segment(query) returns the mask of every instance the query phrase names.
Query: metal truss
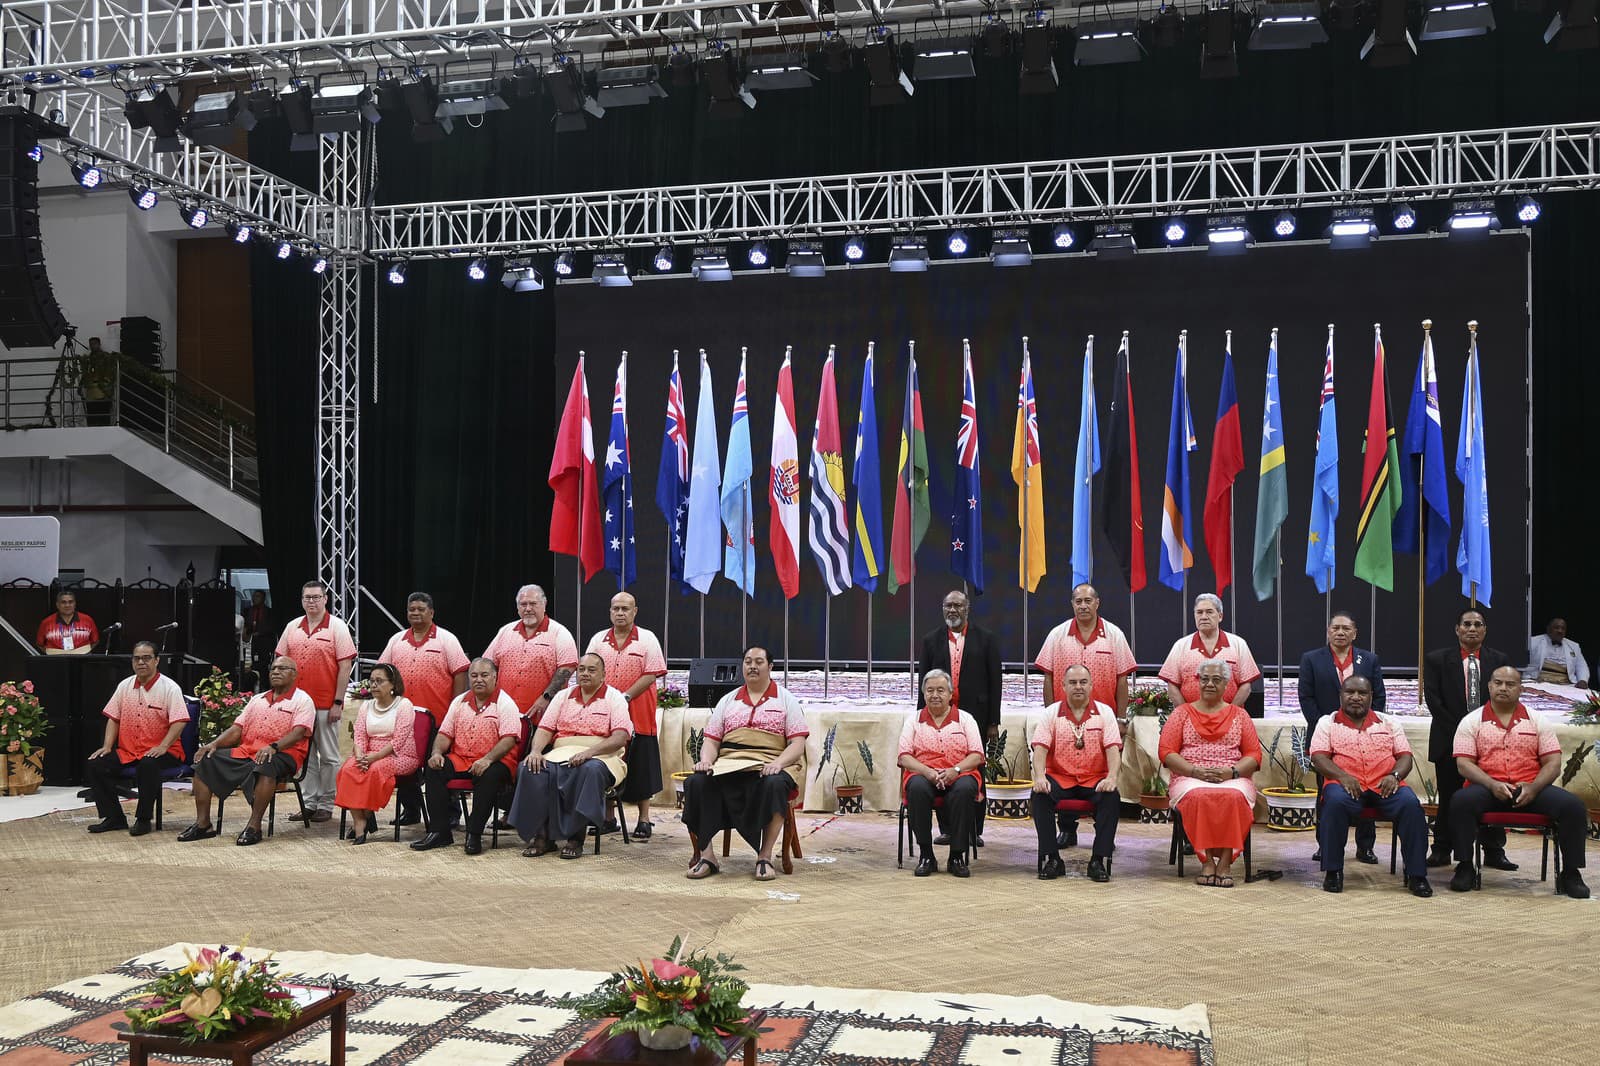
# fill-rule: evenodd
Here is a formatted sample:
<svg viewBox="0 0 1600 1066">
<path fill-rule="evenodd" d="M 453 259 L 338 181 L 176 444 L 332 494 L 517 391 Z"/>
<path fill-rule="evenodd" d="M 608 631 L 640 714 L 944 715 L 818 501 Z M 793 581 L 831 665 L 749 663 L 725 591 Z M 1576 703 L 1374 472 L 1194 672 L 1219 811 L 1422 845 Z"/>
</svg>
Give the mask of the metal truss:
<svg viewBox="0 0 1600 1066">
<path fill-rule="evenodd" d="M 644 246 L 660 243 L 897 232 L 926 227 L 1132 218 L 1196 212 L 1234 212 L 1590 188 L 1600 184 L 1600 122 L 1303 144 L 777 180 L 750 183 L 624 190 L 374 207 L 368 252 L 377 258 L 438 258 L 497 252 Z"/>
</svg>

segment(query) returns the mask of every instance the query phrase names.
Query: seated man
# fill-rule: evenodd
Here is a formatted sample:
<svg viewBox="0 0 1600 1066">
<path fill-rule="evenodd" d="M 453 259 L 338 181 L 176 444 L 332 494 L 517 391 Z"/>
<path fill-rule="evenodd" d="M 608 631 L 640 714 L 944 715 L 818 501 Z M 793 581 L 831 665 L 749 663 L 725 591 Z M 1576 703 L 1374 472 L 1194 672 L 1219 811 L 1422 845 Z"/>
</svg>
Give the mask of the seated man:
<svg viewBox="0 0 1600 1066">
<path fill-rule="evenodd" d="M 1364 806 L 1376 808 L 1381 817 L 1392 821 L 1399 836 L 1406 884 L 1412 894 L 1426 899 L 1434 894 L 1426 876 L 1427 818 L 1413 792 L 1403 784 L 1413 765 L 1413 756 L 1399 724 L 1371 709 L 1374 688 L 1366 677 L 1353 673 L 1341 685 L 1339 710 L 1318 720 L 1309 748 L 1312 765 L 1325 779 L 1318 835 L 1325 892 L 1342 892 L 1345 847 L 1350 826 Z"/>
<path fill-rule="evenodd" d="M 1469 712 L 1456 729 L 1453 748 L 1458 770 L 1468 784 L 1453 796 L 1449 810 L 1449 829 L 1458 859 L 1471 855 L 1481 816 L 1490 812 L 1522 811 L 1543 815 L 1555 822 L 1555 832 L 1564 867 L 1555 888 L 1574 899 L 1587 899 L 1591 893 L 1580 875 L 1585 863 L 1587 812 L 1580 798 L 1553 784 L 1561 769 L 1561 749 L 1555 734 L 1542 719 L 1533 718 L 1520 702 L 1522 683 L 1519 671 L 1510 665 L 1496 668 L 1489 680 L 1490 702 L 1478 712 Z M 1460 861 L 1449 887 L 1456 892 L 1471 891 L 1476 880 L 1471 859 Z"/>
<path fill-rule="evenodd" d="M 1055 829 L 1055 806 L 1062 800 L 1090 801 L 1094 809 L 1095 836 L 1087 872 L 1092 881 L 1104 883 L 1110 879 L 1107 861 L 1113 853 L 1120 801 L 1117 784 L 1120 767 L 1122 742 L 1113 709 L 1091 699 L 1093 678 L 1087 666 L 1073 665 L 1062 674 L 1066 698 L 1051 705 L 1032 736 L 1033 791 L 1030 803 L 1038 841 L 1038 879 L 1055 879 L 1065 873 Z"/>
<path fill-rule="evenodd" d="M 158 672 L 156 646 L 147 640 L 135 643 L 132 656 L 133 676 L 120 682 L 102 712 L 107 720 L 103 745 L 89 756 L 86 773 L 101 822 L 87 827 L 92 834 L 127 829 L 133 837 L 150 833 L 153 814 L 159 799 L 164 772 L 181 765 L 184 757 L 181 735 L 190 718 L 179 684 Z M 124 766 L 135 763 L 138 800 L 134 824 L 130 829 L 117 792 Z"/>
<path fill-rule="evenodd" d="M 578 687 L 561 690 L 545 711 L 521 767 L 509 819 L 527 845 L 522 854 L 533 858 L 553 849 L 552 839 L 560 837 L 562 859 L 580 858 L 588 828 L 602 824 L 606 815 L 605 795 L 628 774 L 622 754 L 633 732 L 629 704 L 621 692 L 605 684 L 605 659 L 591 651 L 580 658 L 576 669 Z"/>
<path fill-rule="evenodd" d="M 917 877 L 927 877 L 939 869 L 933 850 L 932 824 L 935 800 L 941 798 L 949 829 L 948 871 L 955 877 L 970 876 L 966 856 L 969 836 L 973 834 L 977 804 L 982 784 L 981 769 L 985 763 L 984 747 L 975 717 L 952 706 L 953 686 L 949 673 L 933 667 L 922 676 L 923 709 L 907 719 L 900 737 L 898 765 L 903 771 L 902 788 L 908 823 L 921 855 L 914 872 Z"/>
<path fill-rule="evenodd" d="M 466 855 L 482 854 L 482 830 L 494 813 L 496 800 L 501 790 L 512 782 L 517 764 L 516 747 L 522 736 L 521 715 L 513 699 L 499 689 L 497 669 L 493 661 L 481 657 L 472 661 L 468 670 L 469 691 L 454 698 L 437 733 L 424 776 L 425 781 L 428 833 L 410 845 L 412 850 L 423 851 L 452 845 L 450 784 L 455 781 L 472 781 L 473 802 L 466 826 Z"/>
<path fill-rule="evenodd" d="M 184 842 L 218 836 L 210 820 L 212 796 L 223 800 L 237 788 L 251 798 L 250 820 L 235 840 L 238 846 L 251 846 L 262 841 L 261 821 L 280 783 L 295 777 L 307 756 L 309 740 L 316 723 L 316 709 L 310 697 L 296 687 L 297 668 L 293 660 L 283 655 L 274 660 L 269 671 L 270 691 L 253 697 L 232 725 L 210 743 L 199 747 L 195 754 L 192 786 L 197 820 L 176 838 Z"/>
</svg>

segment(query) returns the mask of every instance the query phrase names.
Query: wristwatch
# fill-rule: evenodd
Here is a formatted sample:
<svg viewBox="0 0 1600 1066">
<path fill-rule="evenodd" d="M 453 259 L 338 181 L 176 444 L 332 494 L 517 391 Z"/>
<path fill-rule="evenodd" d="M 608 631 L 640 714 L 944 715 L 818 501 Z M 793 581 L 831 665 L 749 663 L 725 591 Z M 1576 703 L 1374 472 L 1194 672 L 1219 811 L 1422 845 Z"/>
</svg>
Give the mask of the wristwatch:
<svg viewBox="0 0 1600 1066">
<path fill-rule="evenodd" d="M 274 741 L 275 742 L 270 742 L 268 746 L 276 753 L 282 753 L 278 742 Z"/>
<path fill-rule="evenodd" d="M 1231 778 L 1236 779 L 1240 776 L 1237 767 L 1230 768 Z"/>
</svg>

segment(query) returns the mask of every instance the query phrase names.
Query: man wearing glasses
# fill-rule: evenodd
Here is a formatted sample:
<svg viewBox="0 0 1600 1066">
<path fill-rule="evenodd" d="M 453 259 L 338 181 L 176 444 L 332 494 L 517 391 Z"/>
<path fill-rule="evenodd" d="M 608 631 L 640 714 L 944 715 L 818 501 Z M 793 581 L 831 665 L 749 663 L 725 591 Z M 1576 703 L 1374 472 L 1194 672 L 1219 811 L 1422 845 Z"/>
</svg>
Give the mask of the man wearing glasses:
<svg viewBox="0 0 1600 1066">
<path fill-rule="evenodd" d="M 133 676 L 120 682 L 102 712 L 106 722 L 103 745 L 89 755 L 86 774 L 101 821 L 88 827 L 90 834 L 126 830 L 133 836 L 149 834 L 155 805 L 160 800 L 163 774 L 183 763 L 181 735 L 190 718 L 179 684 L 158 672 L 156 645 L 146 640 L 135 643 L 132 655 Z M 116 789 L 123 767 L 137 763 L 135 775 L 138 796 L 134 824 L 129 826 Z"/>
<path fill-rule="evenodd" d="M 1481 713 L 1489 698 L 1489 679 L 1499 667 L 1510 665 L 1509 657 L 1497 650 L 1484 647 L 1486 624 L 1483 613 L 1474 606 L 1461 610 L 1455 629 L 1458 644 L 1426 653 L 1423 666 L 1422 689 L 1431 717 L 1428 757 L 1435 768 L 1439 806 L 1434 828 L 1434 846 L 1426 864 L 1432 868 L 1451 865 L 1452 839 L 1447 816 L 1452 798 L 1466 784 L 1455 763 L 1454 740 L 1459 723 L 1470 714 Z M 1505 857 L 1505 830 L 1489 827 L 1481 831 L 1485 867 L 1512 871 L 1518 867 Z M 1456 855 L 1459 862 L 1471 862 L 1472 855 Z"/>
</svg>

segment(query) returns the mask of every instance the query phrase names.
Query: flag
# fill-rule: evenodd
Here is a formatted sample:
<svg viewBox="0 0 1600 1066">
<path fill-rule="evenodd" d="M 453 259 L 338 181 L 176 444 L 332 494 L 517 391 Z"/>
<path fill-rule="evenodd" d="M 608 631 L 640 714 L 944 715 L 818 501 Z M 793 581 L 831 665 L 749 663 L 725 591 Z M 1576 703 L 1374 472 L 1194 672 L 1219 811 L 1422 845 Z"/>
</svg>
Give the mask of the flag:
<svg viewBox="0 0 1600 1066">
<path fill-rule="evenodd" d="M 951 569 L 981 595 L 984 585 L 983 546 L 978 427 L 970 347 L 964 339 L 963 394 L 957 438 L 956 484 L 953 496 L 951 522 Z"/>
<path fill-rule="evenodd" d="M 1286 470 L 1286 456 L 1278 382 L 1278 350 L 1277 329 L 1272 331 L 1266 380 L 1265 407 L 1260 457 L 1253 570 L 1253 584 L 1258 601 L 1264 600 L 1273 593 L 1280 568 L 1281 526 L 1287 515 L 1288 501 Z"/>
<path fill-rule="evenodd" d="M 846 489 L 843 471 L 842 442 L 839 429 L 834 372 L 834 354 L 831 348 L 823 369 L 815 421 L 810 462 L 811 486 L 809 533 L 810 546 L 830 596 L 836 596 L 851 585 L 849 534 L 847 522 Z"/>
<path fill-rule="evenodd" d="M 1118 559 L 1124 578 L 1133 593 L 1147 585 L 1140 489 L 1128 335 L 1125 330 L 1118 350 L 1109 413 L 1109 443 L 1104 462 L 1101 528 Z"/>
<path fill-rule="evenodd" d="M 915 575 L 915 553 L 925 535 L 930 516 L 929 487 L 928 483 L 929 469 L 919 383 L 914 348 L 909 358 L 897 471 L 897 483 L 891 535 L 891 566 L 888 578 L 888 591 L 893 595 L 902 586 L 909 584 Z"/>
<path fill-rule="evenodd" d="M 1186 388 L 1186 332 L 1180 336 L 1175 365 L 1164 488 L 1161 535 L 1162 547 L 1158 577 L 1162 583 L 1175 590 L 1183 589 L 1186 571 L 1193 566 L 1192 543 L 1192 519 L 1188 510 L 1190 483 L 1188 454 L 1197 448 Z"/>
<path fill-rule="evenodd" d="M 672 534 L 669 555 L 670 576 L 686 593 L 690 590 L 684 579 L 684 547 L 687 528 L 689 489 L 689 458 L 687 422 L 683 399 L 682 383 L 675 349 L 673 369 L 669 378 L 664 432 L 656 493 L 658 507 Z"/>
<path fill-rule="evenodd" d="M 1335 404 L 1333 331 L 1330 325 L 1326 350 L 1325 367 L 1320 396 L 1319 418 L 1307 547 L 1306 574 L 1313 578 L 1319 592 L 1328 592 L 1334 584 L 1336 518 L 1339 509 L 1337 425 Z"/>
<path fill-rule="evenodd" d="M 617 372 L 607 450 L 601 477 L 605 568 L 617 577 L 619 590 L 637 580 L 636 551 L 634 532 L 632 486 L 626 414 L 626 352 L 622 353 Z"/>
<path fill-rule="evenodd" d="M 882 509 L 874 390 L 873 345 L 869 343 L 864 369 L 858 420 L 854 477 L 856 498 L 854 517 L 855 535 L 852 567 L 854 584 L 870 592 L 876 591 L 878 577 L 882 572 Z"/>
<path fill-rule="evenodd" d="M 725 538 L 723 576 L 738 585 L 746 596 L 754 596 L 754 543 L 752 492 L 753 462 L 749 431 L 745 357 L 742 353 L 721 487 L 720 509 Z"/>
<path fill-rule="evenodd" d="M 1456 566 L 1462 577 L 1462 594 L 1486 607 L 1491 606 L 1492 588 L 1489 513 L 1480 370 L 1475 329 L 1472 334 L 1455 464 L 1456 475 L 1463 487 L 1462 526 L 1458 544 Z"/>
<path fill-rule="evenodd" d="M 688 510 L 684 568 L 684 580 L 699 593 L 706 593 L 721 570 L 720 499 L 720 461 L 714 410 L 712 377 L 705 351 L 700 349 L 700 373 Z"/>
<path fill-rule="evenodd" d="M 1234 581 L 1233 538 L 1233 484 L 1244 468 L 1242 435 L 1231 353 L 1231 330 L 1226 339 L 1223 371 L 1213 437 L 1203 520 L 1206 547 L 1216 576 L 1216 592 L 1220 594 Z"/>
<path fill-rule="evenodd" d="M 769 540 L 774 563 L 785 599 L 792 599 L 798 594 L 799 582 L 798 560 L 800 475 L 790 353 L 787 349 L 780 369 L 776 392 L 770 457 L 769 502 L 770 513 Z"/>
<path fill-rule="evenodd" d="M 1394 545 L 1397 550 L 1417 554 L 1421 532 L 1420 504 L 1425 504 L 1427 509 L 1425 579 L 1430 584 L 1444 575 L 1449 566 L 1448 540 L 1451 522 L 1435 362 L 1430 333 L 1425 333 L 1400 451 L 1407 457 L 1401 482 L 1402 502 L 1393 524 Z M 1421 482 L 1420 503 L 1418 489 L 1419 478 Z"/>
<path fill-rule="evenodd" d="M 1092 478 L 1101 468 L 1101 460 L 1096 402 L 1093 380 L 1093 335 L 1089 336 L 1084 356 L 1079 429 L 1074 473 L 1073 534 L 1071 561 L 1074 585 L 1091 581 L 1093 576 L 1093 538 L 1091 521 L 1092 501 Z"/>
<path fill-rule="evenodd" d="M 1031 369 L 1031 359 L 1025 343 L 1021 370 L 1011 465 L 1012 478 L 1018 489 L 1018 519 L 1021 538 L 1019 549 L 1019 587 L 1033 593 L 1046 571 L 1046 554 L 1042 481 L 1042 466 L 1036 400 Z"/>
<path fill-rule="evenodd" d="M 595 475 L 592 424 L 585 374 L 585 360 L 581 352 L 560 423 L 547 482 L 554 492 L 548 547 L 555 553 L 577 556 L 585 582 L 601 569 L 604 559 L 599 521 L 598 487 Z"/>
<path fill-rule="evenodd" d="M 1386 359 L 1380 331 L 1375 325 L 1374 360 L 1368 420 L 1364 441 L 1363 479 L 1354 568 L 1355 576 L 1387 591 L 1393 591 L 1393 522 L 1400 503 L 1399 481 L 1401 474 L 1394 428 L 1388 402 Z"/>
</svg>

